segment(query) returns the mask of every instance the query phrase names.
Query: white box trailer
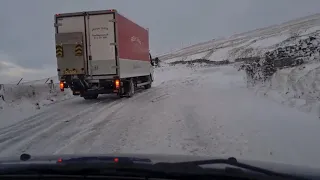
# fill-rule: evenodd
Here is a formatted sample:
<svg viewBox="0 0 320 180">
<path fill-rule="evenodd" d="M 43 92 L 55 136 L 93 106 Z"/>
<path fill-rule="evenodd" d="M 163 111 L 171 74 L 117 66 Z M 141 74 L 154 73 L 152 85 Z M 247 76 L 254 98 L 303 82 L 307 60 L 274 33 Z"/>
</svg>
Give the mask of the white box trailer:
<svg viewBox="0 0 320 180">
<path fill-rule="evenodd" d="M 153 80 L 153 67 L 151 63 L 151 56 L 149 52 L 149 31 L 121 15 L 115 10 L 104 10 L 102 11 L 96 11 L 56 14 L 54 18 L 57 65 L 57 69 L 60 82 L 60 89 L 69 88 L 72 90 L 74 95 L 79 95 L 87 99 L 95 99 L 100 94 L 116 93 L 120 96 L 126 96 L 131 97 L 134 93 L 136 88 L 140 87 L 151 88 L 151 84 Z"/>
</svg>

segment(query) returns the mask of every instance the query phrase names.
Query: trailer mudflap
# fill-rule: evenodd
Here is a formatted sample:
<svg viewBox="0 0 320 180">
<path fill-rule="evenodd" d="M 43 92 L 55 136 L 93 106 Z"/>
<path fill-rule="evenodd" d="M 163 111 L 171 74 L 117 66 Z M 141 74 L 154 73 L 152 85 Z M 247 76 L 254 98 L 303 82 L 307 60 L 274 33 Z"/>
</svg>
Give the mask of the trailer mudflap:
<svg viewBox="0 0 320 180">
<path fill-rule="evenodd" d="M 58 71 L 59 76 L 85 74 L 85 66 L 84 49 L 83 36 L 82 32 L 75 32 L 71 33 L 58 33 L 55 35 L 56 47 L 56 52 Z"/>
</svg>

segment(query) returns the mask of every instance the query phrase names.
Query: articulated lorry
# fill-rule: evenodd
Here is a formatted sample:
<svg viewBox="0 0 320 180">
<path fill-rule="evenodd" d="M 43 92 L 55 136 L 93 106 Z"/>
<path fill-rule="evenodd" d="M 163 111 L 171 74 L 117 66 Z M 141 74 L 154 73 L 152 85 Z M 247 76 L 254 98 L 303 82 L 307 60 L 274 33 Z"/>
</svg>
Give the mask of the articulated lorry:
<svg viewBox="0 0 320 180">
<path fill-rule="evenodd" d="M 149 35 L 148 30 L 142 27 L 118 13 L 116 10 L 104 10 L 102 11 L 96 11 L 56 14 L 54 19 L 57 66 L 58 75 L 60 82 L 60 88 L 62 92 L 66 88 L 70 88 L 74 95 L 79 95 L 85 99 L 96 99 L 99 94 L 109 94 L 114 93 L 121 97 L 130 97 L 134 95 L 136 89 L 142 87 L 146 89 L 150 88 L 153 81 L 153 68 L 149 51 Z"/>
</svg>

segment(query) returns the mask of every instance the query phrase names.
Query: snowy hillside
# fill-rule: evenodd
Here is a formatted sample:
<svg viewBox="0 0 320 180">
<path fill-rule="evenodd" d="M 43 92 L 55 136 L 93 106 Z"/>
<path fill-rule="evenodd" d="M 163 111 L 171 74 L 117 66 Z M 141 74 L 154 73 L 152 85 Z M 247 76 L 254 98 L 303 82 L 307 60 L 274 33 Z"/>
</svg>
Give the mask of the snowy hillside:
<svg viewBox="0 0 320 180">
<path fill-rule="evenodd" d="M 268 97 L 282 104 L 297 108 L 306 112 L 312 112 L 320 114 L 320 103 L 318 102 L 320 98 L 320 78 L 319 74 L 320 62 L 320 13 L 281 24 L 244 33 L 231 36 L 223 39 L 213 40 L 188 47 L 167 55 L 160 56 L 161 61 L 172 65 L 179 64 L 187 64 L 194 67 L 195 64 L 210 65 L 227 64 L 236 62 L 235 66 L 239 68 L 239 62 L 246 61 L 246 63 L 259 62 L 264 61 L 267 57 L 272 61 L 272 65 L 275 72 L 270 74 L 271 76 L 267 82 L 262 81 L 256 83 L 254 89 L 257 94 Z"/>
<path fill-rule="evenodd" d="M 186 61 L 196 59 L 206 59 L 214 61 L 228 60 L 233 61 L 240 58 L 256 57 L 254 56 L 263 57 L 265 52 L 272 51 L 280 47 L 287 46 L 291 46 L 299 43 L 299 40 L 303 40 L 312 36 L 319 37 L 320 27 L 320 14 L 310 16 L 291 21 L 281 24 L 259 29 L 252 31 L 231 36 L 227 38 L 217 39 L 187 47 L 172 53 L 163 55 L 158 58 L 170 62 L 182 60 Z M 316 42 L 311 42 L 315 45 L 317 45 L 318 41 L 317 39 Z"/>
</svg>

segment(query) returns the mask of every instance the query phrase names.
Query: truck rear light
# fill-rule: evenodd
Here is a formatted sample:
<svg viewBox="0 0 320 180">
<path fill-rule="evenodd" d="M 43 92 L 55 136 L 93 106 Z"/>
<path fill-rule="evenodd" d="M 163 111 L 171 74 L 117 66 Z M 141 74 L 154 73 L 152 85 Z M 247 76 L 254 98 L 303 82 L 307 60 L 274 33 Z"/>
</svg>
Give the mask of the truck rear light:
<svg viewBox="0 0 320 180">
<path fill-rule="evenodd" d="M 121 80 L 117 79 L 115 81 L 115 88 L 118 89 L 120 88 L 120 81 Z"/>
<path fill-rule="evenodd" d="M 63 91 L 64 91 L 64 82 L 61 81 L 60 84 L 60 90 Z"/>
</svg>

